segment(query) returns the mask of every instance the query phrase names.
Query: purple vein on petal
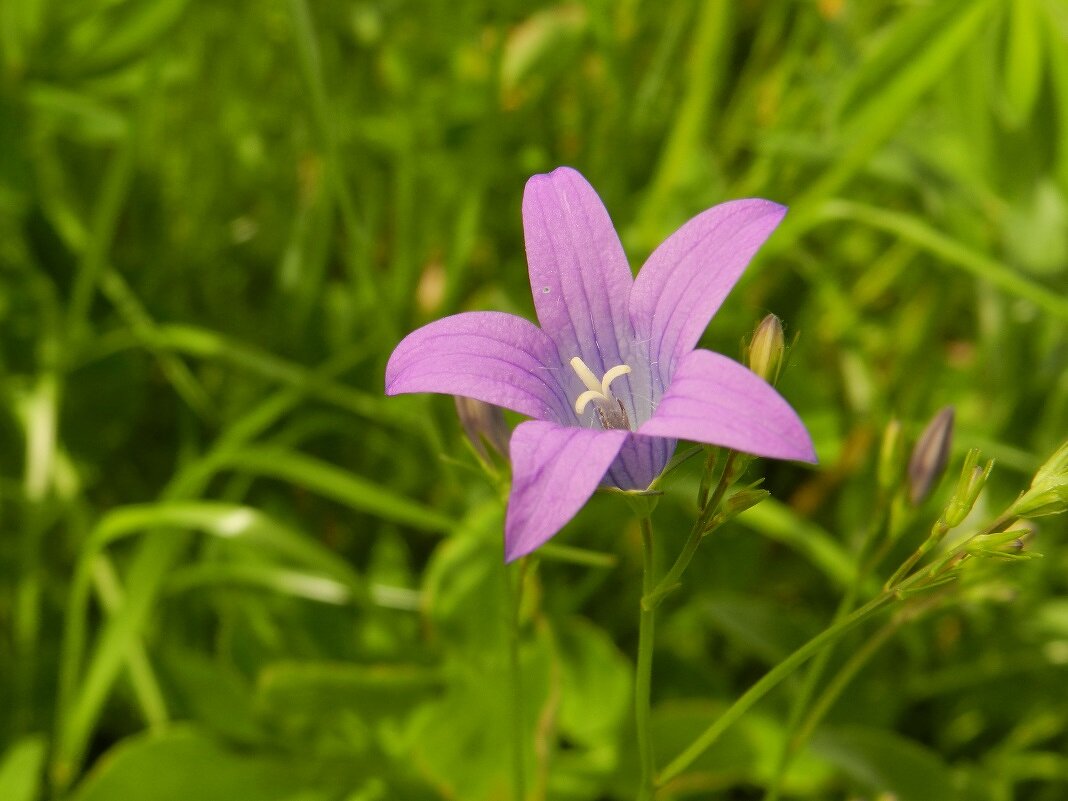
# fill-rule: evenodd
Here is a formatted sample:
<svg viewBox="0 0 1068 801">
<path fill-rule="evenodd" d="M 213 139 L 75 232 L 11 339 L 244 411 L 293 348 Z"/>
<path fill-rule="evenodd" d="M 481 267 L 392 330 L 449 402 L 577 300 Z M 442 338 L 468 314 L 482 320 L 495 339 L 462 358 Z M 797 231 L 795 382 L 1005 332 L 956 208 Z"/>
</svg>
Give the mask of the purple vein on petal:
<svg viewBox="0 0 1068 801">
<path fill-rule="evenodd" d="M 394 350 L 386 369 L 386 390 L 388 394 L 408 392 L 434 392 L 467 396 L 536 417 L 565 417 L 569 405 L 563 390 L 552 374 L 556 364 L 555 346 L 550 338 L 528 320 L 499 312 L 468 312 L 438 320 L 408 335 Z"/>
<path fill-rule="evenodd" d="M 556 340 L 562 364 L 579 355 L 595 372 L 602 374 L 609 368 L 621 363 L 619 325 L 628 326 L 625 304 L 632 278 L 621 246 L 606 210 L 594 191 L 578 173 L 568 168 L 561 168 L 550 174 L 533 176 L 528 183 L 523 206 L 528 262 L 535 304 L 542 327 Z"/>
<path fill-rule="evenodd" d="M 578 511 L 592 494 L 629 433 L 622 431 L 598 431 L 562 426 L 542 421 L 528 421 L 518 426 L 509 445 L 513 467 L 513 481 L 506 520 L 506 558 L 511 560 L 535 549 L 560 530 Z"/>
<path fill-rule="evenodd" d="M 685 224 L 655 250 L 639 273 L 630 301 L 631 319 L 638 337 L 650 339 L 650 357 L 659 362 L 659 375 L 666 383 L 679 359 L 695 345 L 704 329 L 758 249 L 778 224 L 786 209 L 770 201 L 750 199 L 728 202 L 707 210 Z"/>
<path fill-rule="evenodd" d="M 681 359 L 675 377 L 654 416 L 639 428 L 638 434 L 676 437 L 728 447 L 762 456 L 814 462 L 815 456 L 809 436 L 795 411 L 769 384 L 743 366 L 722 355 L 703 350 L 695 350 Z"/>
</svg>

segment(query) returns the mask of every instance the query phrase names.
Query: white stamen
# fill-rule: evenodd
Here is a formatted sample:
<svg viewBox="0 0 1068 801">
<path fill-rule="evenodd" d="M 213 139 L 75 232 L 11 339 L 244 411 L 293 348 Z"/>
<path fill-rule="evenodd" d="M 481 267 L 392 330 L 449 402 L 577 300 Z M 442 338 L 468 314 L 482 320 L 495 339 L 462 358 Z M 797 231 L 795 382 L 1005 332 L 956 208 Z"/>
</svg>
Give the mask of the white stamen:
<svg viewBox="0 0 1068 801">
<path fill-rule="evenodd" d="M 575 357 L 571 358 L 570 363 L 578 376 L 589 390 L 600 393 L 601 389 L 601 385 L 596 376 L 587 366 L 580 357 Z"/>
<path fill-rule="evenodd" d="M 608 370 L 603 377 L 601 384 L 601 392 L 607 398 L 611 398 L 610 384 L 617 378 L 623 375 L 629 374 L 631 370 L 630 366 L 624 365 L 618 365 Z"/>
<path fill-rule="evenodd" d="M 600 391 L 596 390 L 587 390 L 578 396 L 575 405 L 576 412 L 581 415 L 589 403 L 595 401 L 605 399 Z"/>
<path fill-rule="evenodd" d="M 631 368 L 625 364 L 614 366 L 605 373 L 602 379 L 598 381 L 596 376 L 583 361 L 580 357 L 573 357 L 570 361 L 571 366 L 587 388 L 587 390 L 578 396 L 575 403 L 576 412 L 581 415 L 590 403 L 610 404 L 613 398 L 610 388 L 611 383 L 616 379 L 631 372 Z"/>
</svg>

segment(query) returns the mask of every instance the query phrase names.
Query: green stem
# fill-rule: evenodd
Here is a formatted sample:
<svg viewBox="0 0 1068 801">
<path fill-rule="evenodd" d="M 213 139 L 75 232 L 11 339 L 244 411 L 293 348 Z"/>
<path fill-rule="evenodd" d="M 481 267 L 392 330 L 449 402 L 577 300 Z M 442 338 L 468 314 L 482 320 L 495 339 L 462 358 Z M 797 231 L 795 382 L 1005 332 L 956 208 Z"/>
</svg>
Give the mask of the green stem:
<svg viewBox="0 0 1068 801">
<path fill-rule="evenodd" d="M 638 801 L 650 801 L 653 797 L 655 772 L 656 772 L 650 728 L 651 709 L 650 700 L 655 614 L 655 607 L 646 604 L 645 599 L 653 589 L 654 560 L 652 524 L 649 516 L 640 519 L 643 551 L 643 598 L 640 605 L 639 640 L 635 686 L 635 717 L 641 773 Z"/>
<path fill-rule="evenodd" d="M 850 657 L 828 684 L 788 742 L 788 754 L 795 755 L 810 738 L 815 728 L 859 671 L 882 646 L 892 637 L 905 621 L 905 617 L 894 617 L 879 629 L 856 651 Z"/>
<path fill-rule="evenodd" d="M 169 717 L 165 700 L 149 659 L 142 643 L 138 642 L 131 647 L 127 657 L 127 665 L 133 690 L 145 720 L 151 728 L 160 729 L 167 724 Z M 92 580 L 97 594 L 106 613 L 113 616 L 125 602 L 124 590 L 112 563 L 105 555 L 101 554 L 92 563 Z"/>
<path fill-rule="evenodd" d="M 832 654 L 834 648 L 828 647 L 817 655 L 802 679 L 802 686 L 791 709 L 784 738 L 778 754 L 771 784 L 765 796 L 765 801 L 779 801 L 781 786 L 796 750 L 793 745 L 798 730 Z M 856 598 L 852 585 L 840 602 L 832 621 L 832 625 L 842 620 L 852 609 Z"/>
<path fill-rule="evenodd" d="M 898 593 L 927 577 L 922 573 L 911 577 L 897 586 L 884 592 L 840 621 L 814 637 L 777 665 L 740 697 L 689 746 L 662 771 L 658 779 L 658 785 L 663 785 L 683 772 L 710 747 L 714 744 L 719 737 L 754 705 L 796 669 L 826 646 L 836 641 L 849 631 L 873 616 L 897 597 Z"/>
<path fill-rule="evenodd" d="M 708 524 L 717 510 L 730 484 L 734 478 L 734 467 L 737 454 L 732 450 L 728 455 L 718 482 L 710 497 L 701 504 L 701 511 L 682 550 L 667 574 L 651 589 L 646 589 L 643 594 L 642 605 L 653 609 L 670 593 L 680 585 L 681 577 L 691 561 L 704 537 L 709 533 L 707 529 Z M 711 456 L 706 464 L 706 472 L 715 463 Z"/>
<path fill-rule="evenodd" d="M 525 556 L 520 562 L 517 576 L 514 585 L 509 574 L 509 567 L 505 565 L 505 583 L 510 596 L 509 633 L 509 667 L 512 696 L 512 745 L 513 795 L 514 801 L 522 801 L 525 797 L 525 759 L 526 755 L 524 729 L 523 699 L 520 657 L 520 613 L 523 587 L 529 561 Z"/>
<path fill-rule="evenodd" d="M 791 708 L 785 735 L 778 754 L 770 786 L 765 796 L 765 801 L 778 801 L 782 782 L 798 749 L 799 731 L 815 692 L 833 652 L 833 648 L 828 647 L 815 658 L 805 674 L 800 691 Z M 856 557 L 857 569 L 835 612 L 831 625 L 840 621 L 853 610 L 865 580 L 877 562 L 871 556 L 875 543 L 890 524 L 888 509 L 891 502 L 887 497 L 880 495 L 877 508 L 876 522 L 867 529 Z M 888 533 L 881 537 L 884 542 L 891 540 Z"/>
<path fill-rule="evenodd" d="M 934 526 L 930 534 L 924 541 L 892 575 L 884 585 L 884 589 L 888 589 L 896 584 L 939 542 L 943 539 L 950 529 L 940 518 Z"/>
<path fill-rule="evenodd" d="M 703 510 L 707 507 L 709 484 L 714 468 L 717 456 L 717 449 L 713 447 L 707 447 L 706 458 L 698 493 L 698 507 Z"/>
</svg>

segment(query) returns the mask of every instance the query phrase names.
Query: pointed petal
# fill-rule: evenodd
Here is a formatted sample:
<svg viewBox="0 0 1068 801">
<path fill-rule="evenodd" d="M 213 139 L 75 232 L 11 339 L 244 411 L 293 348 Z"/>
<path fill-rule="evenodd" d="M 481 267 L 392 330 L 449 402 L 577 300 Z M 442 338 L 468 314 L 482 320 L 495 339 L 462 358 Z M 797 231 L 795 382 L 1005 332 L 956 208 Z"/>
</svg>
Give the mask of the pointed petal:
<svg viewBox="0 0 1068 801">
<path fill-rule="evenodd" d="M 562 167 L 548 174 L 535 175 L 528 180 L 523 197 L 523 216 L 526 250 L 533 298 L 541 326 L 556 342 L 563 364 L 578 355 L 598 376 L 623 362 L 621 344 L 631 340 L 627 301 L 633 280 L 623 249 L 610 218 L 598 195 L 582 175 L 570 168 Z"/>
<path fill-rule="evenodd" d="M 386 368 L 386 394 L 429 392 L 465 396 L 500 406 L 540 419 L 571 419 L 562 416 L 569 406 L 557 379 L 561 370 L 552 341 L 532 323 L 520 317 L 498 312 L 467 312 L 435 321 L 409 334 L 395 349 Z"/>
<path fill-rule="evenodd" d="M 637 341 L 650 343 L 650 359 L 658 364 L 661 376 L 667 383 L 680 358 L 694 348 L 707 325 L 758 249 L 781 221 L 786 211 L 784 206 L 763 199 L 745 199 L 720 204 L 694 217 L 675 232 L 653 252 L 640 271 L 630 297 L 630 314 Z"/>
<path fill-rule="evenodd" d="M 511 561 L 536 549 L 557 533 L 583 506 L 595 490 L 630 433 L 622 430 L 605 431 L 562 426 L 542 421 L 529 421 L 520 424 L 513 434 L 510 445 L 513 479 L 505 524 L 505 558 Z"/>
<path fill-rule="evenodd" d="M 695 350 L 683 357 L 679 363 L 672 381 L 652 418 L 638 429 L 638 434 L 677 438 L 717 445 L 765 457 L 812 462 L 817 461 L 810 437 L 796 413 L 775 389 L 758 376 L 740 364 L 722 355 L 704 350 Z"/>
</svg>

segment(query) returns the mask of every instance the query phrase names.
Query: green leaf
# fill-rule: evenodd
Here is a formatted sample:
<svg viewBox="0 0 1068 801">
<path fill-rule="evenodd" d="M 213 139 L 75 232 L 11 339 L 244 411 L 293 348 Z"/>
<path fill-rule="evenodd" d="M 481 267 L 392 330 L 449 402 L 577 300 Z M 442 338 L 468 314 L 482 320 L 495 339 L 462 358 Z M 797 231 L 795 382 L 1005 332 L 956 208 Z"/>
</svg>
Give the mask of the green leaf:
<svg viewBox="0 0 1068 801">
<path fill-rule="evenodd" d="M 115 4 L 103 13 L 93 14 L 70 32 L 68 52 L 78 72 L 94 72 L 107 70 L 150 54 L 153 48 L 180 20 L 189 0 L 154 0 L 154 2 L 126 2 Z"/>
<path fill-rule="evenodd" d="M 775 773 L 775 762 L 783 737 L 780 722 L 752 712 L 737 723 L 730 736 L 719 740 L 699 757 L 675 780 L 665 785 L 665 799 L 686 795 L 698 798 L 709 797 L 710 793 L 740 784 L 766 785 Z M 652 727 L 658 765 L 664 765 L 687 746 L 725 710 L 726 704 L 702 699 L 684 699 L 657 705 L 653 711 Z M 824 791 L 832 772 L 821 762 L 805 752 L 799 755 L 783 787 L 790 793 L 820 798 L 827 797 Z M 637 779 L 637 760 L 632 741 L 627 739 L 622 768 L 614 778 L 613 784 L 619 797 L 629 797 Z"/>
<path fill-rule="evenodd" d="M 934 752 L 915 742 L 889 731 L 856 726 L 821 729 L 813 738 L 811 747 L 814 753 L 820 755 L 867 789 L 877 793 L 890 793 L 900 801 L 953 801 L 958 798 L 951 770 Z"/>
<path fill-rule="evenodd" d="M 47 746 L 45 739 L 38 735 L 31 735 L 17 741 L 8 749 L 0 763 L 0 798 L 4 801 L 35 801 L 40 795 L 43 765 Z"/>
<path fill-rule="evenodd" d="M 454 520 L 436 511 L 395 493 L 381 485 L 321 460 L 288 449 L 266 448 L 247 448 L 223 457 L 224 463 L 232 468 L 287 481 L 347 505 L 359 511 L 424 530 L 442 532 L 450 530 L 455 524 Z"/>
<path fill-rule="evenodd" d="M 512 31 L 505 44 L 500 69 L 501 88 L 506 97 L 518 91 L 533 75 L 543 81 L 546 70 L 553 64 L 560 66 L 588 26 L 588 12 L 579 4 L 561 4 L 534 13 Z"/>
<path fill-rule="evenodd" d="M 605 632 L 582 618 L 571 618 L 557 630 L 557 643 L 562 671 L 562 691 L 560 711 L 560 728 L 570 741 L 592 747 L 614 745 L 621 725 L 630 709 L 630 697 L 633 678 L 631 664 Z"/>
<path fill-rule="evenodd" d="M 298 763 L 279 754 L 251 755 L 230 750 L 194 729 L 181 727 L 159 736 L 139 736 L 123 741 L 113 748 L 73 793 L 70 801 L 115 801 L 119 799 L 136 799 L 140 801 L 264 801 L 285 801 L 299 797 L 301 801 L 328 797 L 305 792 L 311 781 L 310 766 Z"/>
<path fill-rule="evenodd" d="M 368 665 L 333 662 L 294 662 L 271 664 L 260 673 L 256 691 L 256 706 L 268 720 L 290 732 L 299 732 L 302 739 L 314 738 L 328 732 L 343 732 L 346 719 L 356 718 L 366 724 L 388 718 L 404 718 L 417 706 L 439 694 L 444 685 L 441 670 L 410 664 L 376 664 Z"/>
<path fill-rule="evenodd" d="M 1014 0 L 1009 5 L 1009 27 L 1004 69 L 1005 99 L 1010 124 L 1020 126 L 1030 118 L 1040 89 L 1043 69 L 1042 60 L 1045 40 L 1042 34 L 1039 8 L 1035 0 Z"/>
<path fill-rule="evenodd" d="M 941 260 L 989 282 L 1008 294 L 1028 300 L 1062 321 L 1068 321 L 1068 302 L 1063 295 L 1027 278 L 1018 271 L 939 232 L 915 216 L 845 200 L 832 200 L 822 204 L 816 215 L 828 219 L 850 219 L 884 230 L 933 254 Z"/>
<path fill-rule="evenodd" d="M 454 644 L 476 651 L 500 652 L 504 646 L 504 623 L 506 619 L 503 566 L 503 514 L 499 504 L 494 500 L 472 509 L 457 528 L 457 535 L 446 540 L 436 549 L 424 574 L 423 585 L 426 613 L 431 624 Z"/>
<path fill-rule="evenodd" d="M 414 763 L 422 775 L 449 798 L 465 801 L 494 801 L 511 797 L 512 744 L 515 731 L 512 694 L 503 652 L 500 659 L 492 663 L 484 653 L 482 659 L 455 665 L 447 695 L 439 703 L 421 707 L 412 726 Z M 528 757 L 524 775 L 532 778 L 539 773 L 537 742 L 553 734 L 541 730 L 553 702 L 550 689 L 553 678 L 551 645 L 545 630 L 532 641 L 523 644 L 520 660 L 523 700 L 521 730 L 526 741 L 524 751 Z"/>
<path fill-rule="evenodd" d="M 69 597 L 60 688 L 63 701 L 63 722 L 54 753 L 54 769 L 64 782 L 76 768 L 119 669 L 151 611 L 156 595 L 138 590 L 136 583 L 131 581 L 126 601 L 99 638 L 90 661 L 78 682 L 87 635 L 86 626 L 90 576 L 97 553 L 109 544 L 125 537 L 155 531 L 161 542 L 180 544 L 190 529 L 230 540 L 241 541 L 311 566 L 344 584 L 356 599 L 367 598 L 363 580 L 345 561 L 311 539 L 281 524 L 259 511 L 241 505 L 207 502 L 168 502 L 120 507 L 105 515 L 90 536 L 79 560 Z"/>
<path fill-rule="evenodd" d="M 773 665 L 790 654 L 816 632 L 808 621 L 803 625 L 797 614 L 784 612 L 781 604 L 750 594 L 737 594 L 717 593 L 702 604 L 702 611 L 711 618 L 715 625 L 743 649 L 759 657 L 769 665 Z"/>
<path fill-rule="evenodd" d="M 179 717 L 197 722 L 206 730 L 237 743 L 256 743 L 264 740 L 264 730 L 255 714 L 251 689 L 247 681 L 233 667 L 188 648 L 166 648 L 158 660 L 161 674 L 173 695 L 177 696 L 175 705 L 179 711 Z"/>
<path fill-rule="evenodd" d="M 891 86 L 904 77 L 911 66 L 920 59 L 939 42 L 939 38 L 962 17 L 971 0 L 945 0 L 939 2 L 913 7 L 890 17 L 893 21 L 881 36 L 872 36 L 863 41 L 872 43 L 873 50 L 856 69 L 845 74 L 837 104 L 837 117 L 846 120 L 858 114 L 863 108 L 883 101 Z"/>
</svg>

